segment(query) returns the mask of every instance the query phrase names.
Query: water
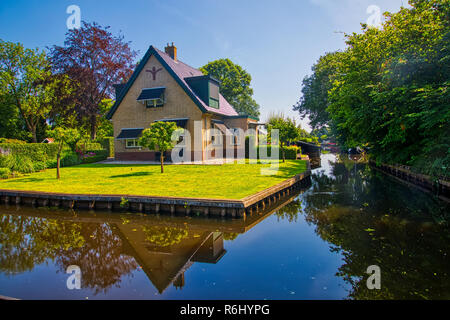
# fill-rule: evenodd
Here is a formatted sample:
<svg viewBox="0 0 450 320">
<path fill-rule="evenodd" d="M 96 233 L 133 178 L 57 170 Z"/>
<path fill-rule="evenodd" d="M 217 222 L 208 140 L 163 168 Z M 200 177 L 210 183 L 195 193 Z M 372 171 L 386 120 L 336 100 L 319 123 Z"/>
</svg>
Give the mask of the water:
<svg viewBox="0 0 450 320">
<path fill-rule="evenodd" d="M 270 208 L 243 221 L 130 214 L 111 214 L 9 206 L 0 206 L 0 295 L 29 299 L 375 299 L 450 299 L 450 248 L 449 205 L 421 192 L 402 185 L 380 173 L 374 172 L 365 164 L 343 158 L 337 161 L 335 155 L 322 155 L 322 167 L 312 171 L 312 187 L 301 193 L 284 199 Z M 366 283 L 367 277 L 366 270 L 369 265 L 378 265 L 381 270 L 381 290 L 368 290 Z M 79 266 L 81 273 L 81 289 L 68 289 L 67 282 L 70 275 L 65 272 L 70 264 Z"/>
</svg>

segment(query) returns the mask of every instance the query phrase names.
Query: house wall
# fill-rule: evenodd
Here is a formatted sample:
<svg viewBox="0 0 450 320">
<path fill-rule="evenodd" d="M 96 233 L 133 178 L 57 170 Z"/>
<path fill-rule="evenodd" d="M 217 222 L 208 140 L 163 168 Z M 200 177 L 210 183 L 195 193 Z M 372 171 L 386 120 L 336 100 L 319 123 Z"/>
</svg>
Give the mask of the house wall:
<svg viewBox="0 0 450 320">
<path fill-rule="evenodd" d="M 153 121 L 161 119 L 174 118 L 189 118 L 186 125 L 186 129 L 192 134 L 191 147 L 192 153 L 202 153 L 202 149 L 195 148 L 194 141 L 194 120 L 202 121 L 203 115 L 201 111 L 176 81 L 154 56 L 151 56 L 124 98 L 112 117 L 112 121 L 114 129 L 114 137 L 117 137 L 123 128 L 148 128 Z M 115 154 L 116 160 L 154 160 L 154 153 L 147 149 L 127 149 L 125 140 L 115 140 Z M 163 107 L 153 108 L 146 108 L 144 104 L 136 101 L 143 88 L 152 88 L 155 87 L 166 87 L 165 92 L 165 103 Z M 153 80 L 152 73 L 145 71 L 154 68 L 163 70 L 156 73 L 155 80 Z"/>
</svg>

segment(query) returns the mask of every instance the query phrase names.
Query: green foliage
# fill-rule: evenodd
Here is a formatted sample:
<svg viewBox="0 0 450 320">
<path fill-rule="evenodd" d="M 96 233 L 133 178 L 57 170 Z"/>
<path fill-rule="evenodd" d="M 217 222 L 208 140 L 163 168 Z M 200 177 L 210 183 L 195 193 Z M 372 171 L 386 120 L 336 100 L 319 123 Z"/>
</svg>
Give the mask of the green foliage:
<svg viewBox="0 0 450 320">
<path fill-rule="evenodd" d="M 449 176 L 450 158 L 450 110 L 448 101 L 450 101 L 450 6 L 448 0 L 410 0 L 411 8 L 403 8 L 397 13 L 388 13 L 382 29 L 370 28 L 363 24 L 363 33 L 347 35 L 347 47 L 344 51 L 324 55 L 314 67 L 310 81 L 306 81 L 302 92 L 306 93 L 296 108 L 301 113 L 309 113 L 318 125 L 329 124 L 338 141 L 346 147 L 364 146 L 369 148 L 372 158 L 378 162 L 409 165 L 425 173 L 436 175 Z"/>
<path fill-rule="evenodd" d="M 13 173 L 31 173 L 35 171 L 33 163 L 30 157 L 27 156 L 22 154 L 7 154 L 9 155 L 4 155 L 0 156 L 2 158 L 0 162 L 3 167 L 7 168 Z"/>
<path fill-rule="evenodd" d="M 85 155 L 84 155 L 82 159 L 82 163 L 93 163 L 101 161 L 106 160 L 109 155 L 109 152 L 106 150 L 90 150 L 92 151 L 87 151 Z"/>
<path fill-rule="evenodd" d="M 297 159 L 297 155 L 301 153 L 301 148 L 296 146 L 286 146 L 288 147 L 283 147 L 284 151 L 285 151 L 285 155 L 286 159 L 290 159 L 294 160 Z"/>
<path fill-rule="evenodd" d="M 59 147 L 55 144 L 33 143 L 29 143 L 25 144 L 21 143 L 0 143 L 0 150 L 3 150 L 12 154 L 25 155 L 30 158 L 34 162 L 45 162 L 49 159 L 56 157 L 57 152 Z"/>
<path fill-rule="evenodd" d="M 219 59 L 209 63 L 199 69 L 205 74 L 210 75 L 221 82 L 220 92 L 223 96 L 235 109 L 240 114 L 244 114 L 256 117 L 260 115 L 259 106 L 252 97 L 253 93 L 253 89 L 250 87 L 251 77 L 242 67 L 234 63 L 228 59 Z"/>
<path fill-rule="evenodd" d="M 110 136 L 112 137 L 106 137 L 99 139 L 96 140 L 99 142 L 102 148 L 108 151 L 108 157 L 114 157 L 114 137 Z M 92 150 L 94 149 L 89 149 Z"/>
<path fill-rule="evenodd" d="M 161 166 L 161 173 L 163 173 L 164 152 L 173 148 L 174 146 L 173 134 L 178 130 L 184 130 L 178 127 L 175 122 L 166 122 L 160 121 L 151 124 L 150 128 L 143 130 L 142 134 L 139 140 L 139 145 L 149 148 L 150 150 L 154 150 L 158 149 L 161 154 L 160 158 Z"/>
<path fill-rule="evenodd" d="M 26 144 L 26 141 L 14 139 L 2 138 L 0 138 L 0 144 L 5 144 L 3 143 L 12 144 Z"/>
<path fill-rule="evenodd" d="M 22 44 L 18 43 L 6 42 L 0 39 L 0 92 L 3 108 L 6 104 L 17 117 L 17 109 L 25 123 L 26 128 L 30 132 L 33 142 L 37 143 L 37 132 L 39 126 L 45 125 L 45 119 L 49 118 L 55 101 L 59 99 L 58 94 L 62 93 L 57 88 L 66 87 L 60 83 L 68 82 L 67 78 L 61 77 L 53 77 L 50 63 L 47 59 L 45 52 L 40 52 L 37 48 L 36 50 L 24 48 Z M 8 126 L 14 126 L 10 122 Z"/>
<path fill-rule="evenodd" d="M 156 226 L 143 226 L 142 229 L 146 236 L 146 240 L 158 246 L 163 247 L 171 246 L 180 243 L 184 239 L 188 237 L 188 233 L 187 229 L 174 227 Z"/>
<path fill-rule="evenodd" d="M 11 174 L 11 170 L 8 168 L 4 168 L 0 167 L 0 179 L 7 179 Z"/>
</svg>

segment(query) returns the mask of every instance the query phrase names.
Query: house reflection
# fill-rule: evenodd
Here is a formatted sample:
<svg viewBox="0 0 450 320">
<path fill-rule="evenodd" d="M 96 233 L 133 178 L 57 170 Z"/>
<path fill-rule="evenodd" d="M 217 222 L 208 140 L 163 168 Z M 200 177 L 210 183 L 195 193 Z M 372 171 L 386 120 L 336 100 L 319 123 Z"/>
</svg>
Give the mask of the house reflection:
<svg viewBox="0 0 450 320">
<path fill-rule="evenodd" d="M 116 229 L 123 242 L 124 253 L 134 257 L 139 265 L 156 288 L 161 293 L 171 284 L 178 288 L 184 287 L 184 272 L 196 262 L 211 263 L 217 263 L 226 252 L 223 242 L 223 234 L 220 232 L 214 232 L 197 229 L 188 229 L 173 227 L 167 227 L 153 226 L 149 228 L 144 225 L 126 224 L 117 224 Z M 170 244 L 160 243 L 151 239 L 161 239 L 164 234 L 177 234 L 178 241 L 167 238 Z"/>
<path fill-rule="evenodd" d="M 291 195 L 271 204 L 262 211 L 248 215 L 246 219 L 230 219 L 156 215 L 152 214 L 112 214 L 99 212 L 77 211 L 68 211 L 53 209 L 9 206 L 0 206 L 0 234 L 5 235 L 0 238 L 0 272 L 11 275 L 32 271 L 39 265 L 52 260 L 63 274 L 69 265 L 78 265 L 82 272 L 82 288 L 89 289 L 96 294 L 100 292 L 106 293 L 110 288 L 119 286 L 124 276 L 130 275 L 140 267 L 158 291 L 162 293 L 171 285 L 180 290 L 186 285 L 184 274 L 194 263 L 218 263 L 227 252 L 224 246 L 224 240 L 232 240 L 250 229 L 294 200 L 298 194 L 292 193 Z"/>
</svg>

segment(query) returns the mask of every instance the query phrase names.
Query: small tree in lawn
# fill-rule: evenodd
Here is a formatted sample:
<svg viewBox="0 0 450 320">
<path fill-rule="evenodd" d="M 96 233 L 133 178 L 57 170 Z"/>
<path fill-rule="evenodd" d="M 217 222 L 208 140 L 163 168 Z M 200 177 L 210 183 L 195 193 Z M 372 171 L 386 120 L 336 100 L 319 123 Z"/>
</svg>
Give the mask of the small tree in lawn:
<svg viewBox="0 0 450 320">
<path fill-rule="evenodd" d="M 277 116 L 273 116 L 269 119 L 268 124 L 268 130 L 269 136 L 272 129 L 279 129 L 279 142 L 280 148 L 282 152 L 283 162 L 285 162 L 285 148 L 288 142 L 292 142 L 298 138 L 300 133 L 299 128 L 296 126 L 295 121 L 289 118 L 285 118 L 281 115 Z"/>
<path fill-rule="evenodd" d="M 61 155 L 64 145 L 73 143 L 73 141 L 79 141 L 80 133 L 76 129 L 57 127 L 56 128 L 47 132 L 48 136 L 54 139 L 54 143 L 58 144 L 57 155 L 57 179 L 60 179 L 60 165 Z"/>
<path fill-rule="evenodd" d="M 144 130 L 139 140 L 139 146 L 146 147 L 151 150 L 156 150 L 157 147 L 160 152 L 161 173 L 165 172 L 164 171 L 163 162 L 164 164 L 164 154 L 166 151 L 174 148 L 174 142 L 176 142 L 172 140 L 172 134 L 181 128 L 177 127 L 176 122 L 166 122 L 161 121 L 159 122 L 151 123 L 150 127 Z"/>
</svg>

